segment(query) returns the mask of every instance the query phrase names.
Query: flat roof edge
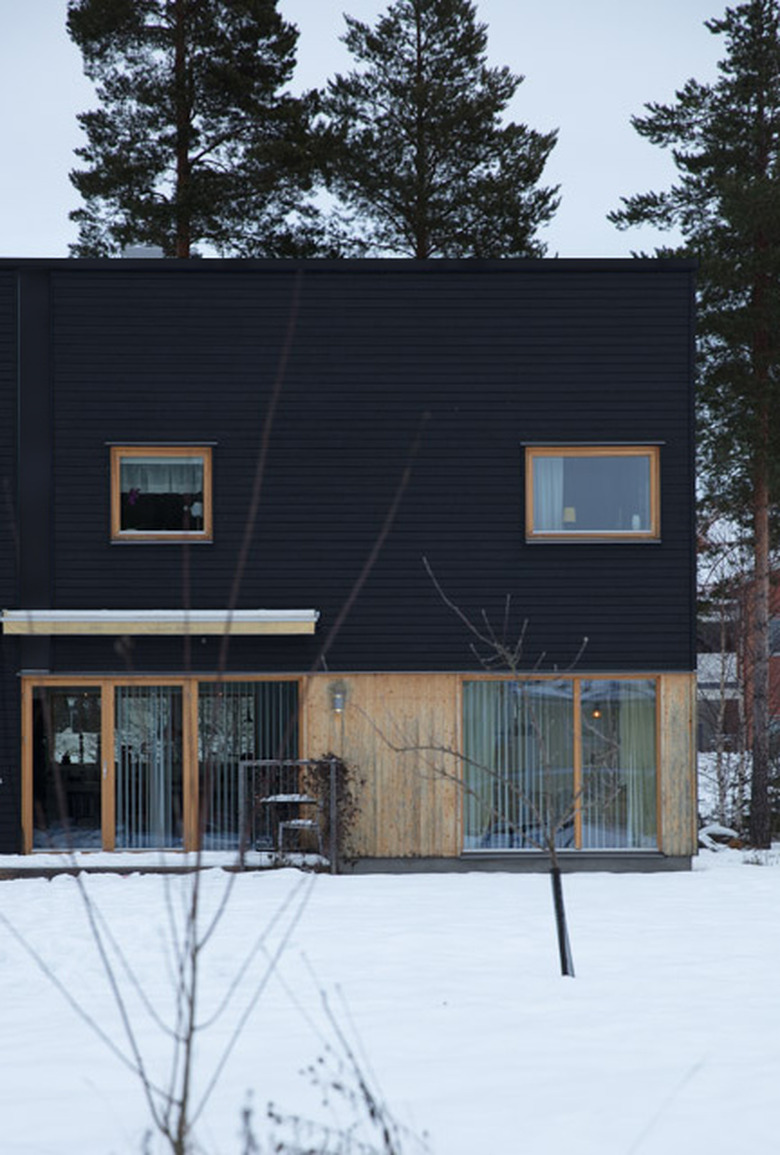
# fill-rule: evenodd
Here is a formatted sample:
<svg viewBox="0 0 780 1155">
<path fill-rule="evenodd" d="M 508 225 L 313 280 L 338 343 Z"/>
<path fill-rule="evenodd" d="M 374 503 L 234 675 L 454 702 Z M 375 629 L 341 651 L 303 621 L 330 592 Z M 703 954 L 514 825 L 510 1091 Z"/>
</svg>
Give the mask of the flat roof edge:
<svg viewBox="0 0 780 1155">
<path fill-rule="evenodd" d="M 319 258 L 293 259 L 275 258 L 142 258 L 0 257 L 0 270 L 30 269 L 74 272 L 101 271 L 121 272 L 163 270 L 188 275 L 220 271 L 294 273 L 300 271 L 308 273 L 358 272 L 371 273 L 477 273 L 482 272 L 514 274 L 520 273 L 589 272 L 627 270 L 647 272 L 694 271 L 700 266 L 696 258 L 648 257 L 586 257 L 502 258 L 488 259 L 466 258 L 434 258 L 427 260 L 407 258 L 349 258 L 343 259 Z"/>
</svg>

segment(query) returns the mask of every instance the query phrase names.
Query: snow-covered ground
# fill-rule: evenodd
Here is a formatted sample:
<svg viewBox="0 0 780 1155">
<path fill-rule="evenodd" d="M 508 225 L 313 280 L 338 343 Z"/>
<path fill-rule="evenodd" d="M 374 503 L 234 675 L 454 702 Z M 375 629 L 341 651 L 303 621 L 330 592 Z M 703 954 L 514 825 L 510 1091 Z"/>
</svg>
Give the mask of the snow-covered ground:
<svg viewBox="0 0 780 1155">
<path fill-rule="evenodd" d="M 201 993 L 205 1018 L 222 1002 L 254 941 L 293 896 L 266 938 L 265 950 L 272 951 L 289 935 L 278 967 L 263 991 L 196 1129 L 203 1152 L 239 1155 L 240 1112 L 252 1092 L 258 1137 L 266 1136 L 265 1104 L 272 1099 L 281 1111 L 330 1118 L 303 1070 L 337 1044 L 322 1007 L 321 989 L 398 1121 L 422 1135 L 436 1155 L 676 1155 L 774 1151 L 780 1141 L 780 853 L 761 855 L 703 852 L 691 873 L 646 875 L 576 874 L 564 880 L 577 978 L 559 977 L 548 876 L 506 874 L 329 877 L 284 870 L 235 876 L 226 912 L 204 954 Z M 74 879 L 0 881 L 0 1066 L 0 1150 L 3 1155 L 139 1155 L 148 1120 L 137 1081 L 27 954 L 8 923 L 123 1052 L 128 1049 Z M 185 902 L 193 881 L 188 877 L 93 875 L 83 881 L 147 998 L 163 1016 L 171 1016 L 171 911 Z M 261 951 L 241 981 L 237 1003 L 200 1038 L 196 1081 L 201 1092 L 267 964 Z M 132 1011 L 139 1047 L 155 1079 L 162 1078 L 171 1043 L 159 1025 L 136 1005 Z M 213 868 L 200 876 L 205 925 L 224 893 L 228 874 Z M 119 975 L 130 1000 L 137 1004 L 127 977 Z M 349 1113 L 335 1096 L 342 1122 Z"/>
</svg>

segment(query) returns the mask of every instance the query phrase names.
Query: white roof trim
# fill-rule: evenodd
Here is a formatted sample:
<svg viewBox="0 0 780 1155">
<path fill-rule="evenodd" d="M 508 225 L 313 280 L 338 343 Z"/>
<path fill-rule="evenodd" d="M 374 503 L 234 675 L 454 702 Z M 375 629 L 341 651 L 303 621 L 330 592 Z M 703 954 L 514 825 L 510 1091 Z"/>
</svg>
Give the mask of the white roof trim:
<svg viewBox="0 0 780 1155">
<path fill-rule="evenodd" d="M 149 635 L 193 634 L 202 635 L 277 634 L 281 635 L 314 634 L 319 611 L 310 609 L 275 610 L 261 609 L 228 611 L 224 610 L 75 610 L 25 609 L 21 610 L 3 610 L 0 619 L 4 633 L 19 635 L 87 634 L 110 635 L 144 634 Z"/>
</svg>

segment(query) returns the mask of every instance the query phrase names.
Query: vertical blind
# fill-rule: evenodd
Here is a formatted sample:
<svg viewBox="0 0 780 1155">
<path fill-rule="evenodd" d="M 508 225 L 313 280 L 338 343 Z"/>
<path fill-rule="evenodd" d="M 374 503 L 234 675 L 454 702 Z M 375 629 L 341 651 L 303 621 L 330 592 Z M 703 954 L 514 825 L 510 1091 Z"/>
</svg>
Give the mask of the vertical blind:
<svg viewBox="0 0 780 1155">
<path fill-rule="evenodd" d="M 542 849 L 549 833 L 559 846 L 573 845 L 573 690 L 571 682 L 553 680 L 545 681 L 478 681 L 464 684 L 464 729 L 466 800 L 466 848 Z"/>
<path fill-rule="evenodd" d="M 553 837 L 558 848 L 648 848 L 656 846 L 656 692 L 654 679 L 571 679 L 483 680 L 464 683 L 464 845 L 466 849 L 542 849 Z M 575 683 L 579 684 L 580 706 L 576 708 Z M 579 729 L 579 745 L 574 740 L 576 725 Z M 578 846 L 577 827 L 583 831 Z"/>
<path fill-rule="evenodd" d="M 253 844 L 266 833 L 262 828 L 267 812 L 258 808 L 257 799 L 263 792 L 261 784 L 269 771 L 252 765 L 242 767 L 241 763 L 298 758 L 298 686 L 296 681 L 203 683 L 199 685 L 199 763 L 202 845 L 207 849 L 234 849 L 243 844 Z"/>
<path fill-rule="evenodd" d="M 116 844 L 119 849 L 154 848 L 180 848 L 183 843 L 182 736 L 182 691 L 179 686 L 117 686 L 115 712 L 116 785 Z"/>
<path fill-rule="evenodd" d="M 586 680 L 581 681 L 582 719 L 582 739 L 583 847 L 588 848 L 618 847 L 632 849 L 650 848 L 656 845 L 657 830 L 656 787 L 656 694 L 654 680 Z"/>
</svg>

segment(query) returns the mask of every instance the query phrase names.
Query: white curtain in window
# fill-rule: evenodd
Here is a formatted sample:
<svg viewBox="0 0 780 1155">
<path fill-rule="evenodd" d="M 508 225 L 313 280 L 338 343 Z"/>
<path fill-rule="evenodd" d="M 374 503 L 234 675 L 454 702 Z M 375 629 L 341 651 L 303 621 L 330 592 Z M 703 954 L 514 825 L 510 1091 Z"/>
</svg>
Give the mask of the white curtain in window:
<svg viewBox="0 0 780 1155">
<path fill-rule="evenodd" d="M 203 487 L 203 463 L 201 458 L 183 458 L 172 460 L 151 457 L 149 458 L 134 458 L 122 462 L 121 471 L 121 491 L 126 494 L 135 488 L 143 494 L 192 494 L 201 492 Z"/>
<path fill-rule="evenodd" d="M 538 531 L 559 531 L 564 529 L 563 520 L 564 463 L 563 457 L 536 457 L 533 461 L 533 493 L 534 529 Z"/>
</svg>

